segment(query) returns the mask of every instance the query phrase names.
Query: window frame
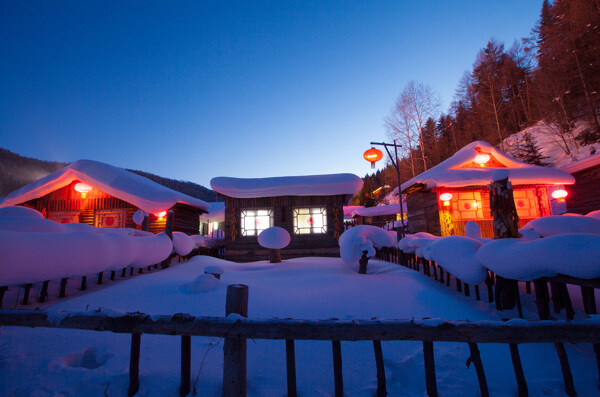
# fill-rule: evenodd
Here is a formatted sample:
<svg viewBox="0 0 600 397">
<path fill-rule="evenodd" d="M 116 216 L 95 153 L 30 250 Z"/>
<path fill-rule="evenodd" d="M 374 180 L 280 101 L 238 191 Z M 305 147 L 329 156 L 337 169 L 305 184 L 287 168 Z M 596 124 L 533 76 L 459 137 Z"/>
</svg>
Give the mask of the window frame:
<svg viewBox="0 0 600 397">
<path fill-rule="evenodd" d="M 243 237 L 257 237 L 261 232 L 267 228 L 274 226 L 274 208 L 240 208 L 240 235 Z M 258 217 L 258 211 L 267 211 L 267 214 L 262 216 L 269 216 L 269 225 L 264 229 L 256 229 L 256 220 L 253 229 L 245 228 L 245 217 L 247 217 L 249 212 L 253 212 L 256 214 L 250 216 L 255 218 Z M 248 234 L 248 231 L 252 231 L 254 234 Z"/>
<path fill-rule="evenodd" d="M 328 215 L 327 206 L 298 206 L 292 208 L 293 228 L 293 234 L 297 236 L 324 235 L 328 234 Z M 298 215 L 311 215 L 316 215 L 318 214 L 322 216 L 322 226 L 300 227 L 298 225 Z M 299 213 L 303 210 L 308 210 L 308 213 Z M 309 230 L 309 232 L 299 232 L 302 230 Z M 319 212 L 311 212 L 316 209 Z"/>
</svg>

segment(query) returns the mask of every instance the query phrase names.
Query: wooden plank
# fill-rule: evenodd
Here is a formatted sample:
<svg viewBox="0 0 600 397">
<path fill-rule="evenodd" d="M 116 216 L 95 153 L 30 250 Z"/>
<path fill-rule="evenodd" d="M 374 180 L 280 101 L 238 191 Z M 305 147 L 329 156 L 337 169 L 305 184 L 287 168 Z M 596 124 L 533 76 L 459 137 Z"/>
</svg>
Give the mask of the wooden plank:
<svg viewBox="0 0 600 397">
<path fill-rule="evenodd" d="M 542 278 L 534 280 L 534 285 L 536 296 L 536 304 L 538 311 L 539 316 L 541 320 L 545 320 L 549 319 L 550 315 L 549 304 L 550 303 L 549 298 L 548 288 L 546 279 Z"/>
<path fill-rule="evenodd" d="M 425 369 L 426 387 L 427 393 L 429 397 L 433 397 L 437 396 L 437 389 L 434 358 L 433 343 L 432 341 L 423 341 L 424 361 Z"/>
<path fill-rule="evenodd" d="M 565 391 L 569 397 L 574 397 L 577 395 L 574 386 L 573 378 L 566 351 L 562 343 L 554 343 L 559 359 L 563 376 L 565 387 Z"/>
<path fill-rule="evenodd" d="M 286 340 L 286 365 L 287 383 L 288 397 L 296 397 L 297 395 L 296 377 L 295 354 L 295 345 L 294 340 Z"/>
<path fill-rule="evenodd" d="M 181 335 L 181 375 L 180 392 L 180 396 L 183 397 L 189 394 L 190 390 L 191 376 L 191 335 Z"/>
<path fill-rule="evenodd" d="M 340 340 L 332 340 L 332 351 L 333 357 L 334 375 L 335 393 L 335 397 L 343 397 L 343 378 L 342 363 L 341 348 L 341 344 Z"/>
<path fill-rule="evenodd" d="M 515 373 L 518 389 L 518 397 L 528 397 L 528 389 L 518 349 L 518 345 L 515 343 L 510 343 L 509 346 L 513 368 Z"/>
<path fill-rule="evenodd" d="M 377 375 L 377 397 L 385 397 L 387 394 L 386 387 L 386 383 L 385 370 L 382 350 L 381 341 L 377 340 L 373 340 L 374 352 L 376 365 Z"/>
<path fill-rule="evenodd" d="M 139 389 L 139 368 L 140 356 L 141 334 L 134 332 L 132 335 L 130 353 L 129 385 L 128 396 L 131 397 L 135 395 Z"/>
<path fill-rule="evenodd" d="M 488 397 L 489 393 L 485 374 L 480 354 L 478 347 L 476 343 L 469 343 L 470 355 L 469 361 L 472 361 L 475 367 L 477 375 L 480 388 L 480 392 L 482 397 Z"/>
</svg>

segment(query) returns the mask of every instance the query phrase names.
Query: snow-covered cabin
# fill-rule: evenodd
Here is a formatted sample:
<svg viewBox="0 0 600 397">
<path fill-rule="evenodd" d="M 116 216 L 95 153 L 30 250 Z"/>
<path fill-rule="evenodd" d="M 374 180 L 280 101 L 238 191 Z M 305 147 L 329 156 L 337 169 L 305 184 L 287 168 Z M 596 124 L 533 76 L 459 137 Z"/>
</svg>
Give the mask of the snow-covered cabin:
<svg viewBox="0 0 600 397">
<path fill-rule="evenodd" d="M 343 206 L 362 188 L 363 180 L 354 174 L 332 174 L 328 175 L 298 176 L 242 179 L 238 178 L 218 177 L 211 180 L 211 188 L 225 199 L 225 237 L 226 259 L 241 261 L 263 260 L 268 258 L 268 250 L 263 248 L 258 244 L 257 237 L 260 232 L 272 226 L 281 227 L 288 231 L 291 237 L 290 245 L 280 252 L 283 259 L 301 256 L 339 256 L 339 248 L 337 240 L 344 229 Z"/>
<path fill-rule="evenodd" d="M 136 227 L 132 216 L 138 209 L 149 213 L 149 231 L 157 233 L 165 230 L 167 210 L 174 210 L 174 221 L 173 230 L 198 235 L 199 227 L 199 215 L 208 211 L 210 205 L 203 201 L 165 187 L 149 179 L 115 166 L 91 160 L 78 160 L 63 168 L 15 191 L 0 200 L 0 207 L 19 205 L 35 209 L 43 213 L 46 218 L 62 223 L 83 223 L 99 227 Z"/>
<path fill-rule="evenodd" d="M 371 207 L 359 207 L 352 212 L 357 219 L 357 225 L 371 225 L 379 227 L 386 227 L 394 226 L 396 220 L 400 221 L 400 216 L 401 212 L 399 203 L 382 205 Z M 405 203 L 403 203 L 403 213 L 406 221 L 407 208 Z"/>
<path fill-rule="evenodd" d="M 214 238 L 221 238 L 224 234 L 225 206 L 225 202 L 209 202 L 210 208 L 207 214 L 200 215 L 200 234 Z"/>
<path fill-rule="evenodd" d="M 592 211 L 600 210 L 600 153 L 596 153 L 580 160 L 566 165 L 559 169 L 570 173 L 575 179 L 575 184 L 568 188 L 568 195 L 566 201 L 568 213 L 576 213 L 584 215 Z"/>
<path fill-rule="evenodd" d="M 552 168 L 527 164 L 507 155 L 484 141 L 476 141 L 465 146 L 448 159 L 402 184 L 402 193 L 407 194 L 408 223 L 411 233 L 420 232 L 428 232 L 439 236 L 464 235 L 464 226 L 469 221 L 474 221 L 480 225 L 483 237 L 493 237 L 492 220 L 490 210 L 488 185 L 492 182 L 492 174 L 497 169 L 502 168 L 508 170 L 508 177 L 513 186 L 515 203 L 521 226 L 533 219 L 551 214 L 548 188 L 557 185 L 570 185 L 576 181 L 568 172 Z"/>
</svg>

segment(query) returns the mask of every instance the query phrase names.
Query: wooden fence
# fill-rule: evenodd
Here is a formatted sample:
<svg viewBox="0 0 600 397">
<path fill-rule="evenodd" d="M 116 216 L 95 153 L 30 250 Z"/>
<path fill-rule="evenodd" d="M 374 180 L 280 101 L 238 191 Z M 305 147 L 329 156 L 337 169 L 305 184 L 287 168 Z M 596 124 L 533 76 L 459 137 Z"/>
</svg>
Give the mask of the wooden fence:
<svg viewBox="0 0 600 397">
<path fill-rule="evenodd" d="M 386 396 L 386 382 L 381 341 L 419 341 L 423 343 L 426 388 L 428 396 L 437 396 L 437 390 L 433 346 L 434 342 L 460 342 L 468 344 L 470 351 L 470 361 L 474 364 L 482 396 L 489 396 L 483 363 L 479 354 L 478 343 L 507 343 L 511 355 L 519 396 L 528 396 L 527 385 L 519 354 L 518 344 L 527 343 L 554 343 L 560 363 L 566 391 L 569 396 L 576 396 L 573 379 L 564 343 L 600 343 L 600 323 L 591 320 L 577 321 L 525 321 L 508 324 L 501 322 L 478 321 L 400 320 L 305 320 L 283 319 L 246 319 L 248 290 L 245 285 L 229 285 L 227 291 L 226 314 L 238 313 L 224 317 L 196 317 L 181 314 L 162 316 L 134 313 L 118 316 L 104 315 L 100 313 L 65 313 L 61 316 L 49 318 L 48 314 L 40 311 L 0 310 L 0 326 L 20 326 L 92 330 L 131 334 L 129 397 L 135 395 L 139 387 L 139 368 L 141 336 L 145 334 L 176 335 L 181 337 L 181 374 L 180 395 L 185 396 L 190 392 L 191 336 L 219 337 L 225 338 L 224 351 L 223 396 L 246 396 L 246 339 L 286 340 L 287 383 L 289 396 L 296 396 L 295 340 L 318 340 L 331 341 L 333 359 L 335 396 L 343 396 L 341 341 L 373 341 L 374 359 L 377 371 L 377 396 Z"/>
</svg>

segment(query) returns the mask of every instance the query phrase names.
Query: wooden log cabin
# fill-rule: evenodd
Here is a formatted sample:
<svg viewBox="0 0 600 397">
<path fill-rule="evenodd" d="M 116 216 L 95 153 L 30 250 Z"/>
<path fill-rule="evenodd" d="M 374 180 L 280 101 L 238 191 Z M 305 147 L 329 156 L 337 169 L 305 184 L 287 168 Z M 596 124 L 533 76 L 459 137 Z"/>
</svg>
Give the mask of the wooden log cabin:
<svg viewBox="0 0 600 397">
<path fill-rule="evenodd" d="M 548 188 L 558 185 L 569 185 L 574 183 L 574 178 L 566 172 L 561 170 L 524 163 L 505 154 L 484 141 L 476 141 L 464 147 L 443 162 L 402 184 L 402 193 L 407 195 L 408 224 L 411 233 L 426 232 L 439 236 L 464 235 L 465 224 L 469 221 L 473 221 L 480 225 L 483 237 L 493 238 L 492 219 L 490 212 L 489 193 L 488 185 L 492 182 L 492 175 L 496 169 L 506 169 L 514 190 L 514 199 L 520 221 L 519 227 L 523 226 L 532 219 L 552 215 Z"/>
<path fill-rule="evenodd" d="M 560 169 L 569 173 L 575 178 L 575 183 L 568 188 L 568 195 L 566 199 L 567 208 L 567 212 L 585 215 L 593 211 L 600 210 L 600 152 L 580 160 L 561 167 Z"/>
<path fill-rule="evenodd" d="M 136 228 L 132 215 L 139 209 L 149 213 L 149 231 L 156 233 L 165 231 L 167 210 L 173 210 L 174 214 L 173 230 L 191 234 L 199 234 L 199 215 L 207 212 L 209 205 L 203 201 L 172 190 L 144 177 L 114 166 L 90 160 L 80 160 L 33 183 L 16 190 L 0 201 L 0 207 L 20 205 L 38 210 L 47 218 L 62 223 L 78 222 L 100 227 L 124 228 Z"/>
<path fill-rule="evenodd" d="M 258 244 L 257 237 L 261 231 L 273 226 L 281 227 L 288 231 L 291 237 L 290 245 L 280 251 L 283 259 L 305 256 L 339 256 L 338 238 L 344 230 L 343 207 L 362 187 L 362 179 L 352 174 L 335 174 L 331 175 L 302 176 L 246 179 L 219 177 L 211 180 L 211 186 L 225 201 L 225 247 L 226 259 L 241 262 L 269 259 L 269 251 Z"/>
</svg>

